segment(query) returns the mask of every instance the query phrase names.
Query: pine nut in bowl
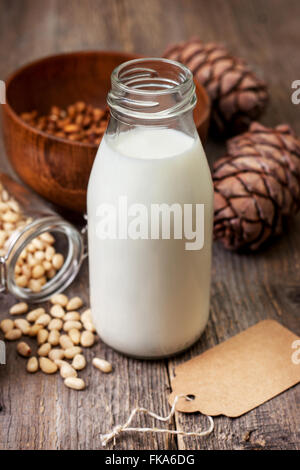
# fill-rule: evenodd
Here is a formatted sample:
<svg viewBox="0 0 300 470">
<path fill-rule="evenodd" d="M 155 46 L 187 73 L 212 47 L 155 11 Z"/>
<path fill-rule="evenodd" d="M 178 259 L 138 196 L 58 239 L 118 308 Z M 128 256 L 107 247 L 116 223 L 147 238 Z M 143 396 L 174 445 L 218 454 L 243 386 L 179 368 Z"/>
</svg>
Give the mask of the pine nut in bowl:
<svg viewBox="0 0 300 470">
<path fill-rule="evenodd" d="M 96 51 L 80 51 L 51 56 L 36 61 L 19 69 L 6 80 L 7 104 L 3 106 L 3 129 L 6 152 L 12 165 L 22 180 L 38 193 L 50 201 L 63 207 L 79 212 L 85 211 L 87 185 L 96 152 L 106 127 L 108 116 L 106 106 L 106 97 L 110 87 L 110 76 L 114 68 L 124 62 L 138 57 L 124 52 Z M 194 116 L 197 128 L 203 141 L 206 136 L 209 122 L 210 106 L 209 99 L 203 87 L 196 82 L 198 101 Z"/>
</svg>

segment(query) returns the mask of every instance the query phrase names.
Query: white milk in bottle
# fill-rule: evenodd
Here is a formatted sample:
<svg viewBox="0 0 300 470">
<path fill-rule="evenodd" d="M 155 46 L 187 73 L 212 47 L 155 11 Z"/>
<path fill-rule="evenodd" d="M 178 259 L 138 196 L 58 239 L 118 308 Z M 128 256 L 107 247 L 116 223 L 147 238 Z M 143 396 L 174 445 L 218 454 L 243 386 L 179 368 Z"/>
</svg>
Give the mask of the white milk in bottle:
<svg viewBox="0 0 300 470">
<path fill-rule="evenodd" d="M 122 65 L 112 73 L 112 88 L 108 100 L 112 115 L 108 129 L 102 141 L 95 160 L 88 187 L 88 218 L 90 289 L 93 320 L 100 337 L 109 345 L 121 352 L 137 357 L 150 358 L 167 356 L 183 350 L 195 342 L 203 331 L 208 321 L 210 293 L 212 227 L 213 215 L 213 188 L 207 161 L 192 118 L 192 112 L 195 102 L 195 91 L 191 73 L 181 64 L 161 59 L 139 59 Z"/>
</svg>

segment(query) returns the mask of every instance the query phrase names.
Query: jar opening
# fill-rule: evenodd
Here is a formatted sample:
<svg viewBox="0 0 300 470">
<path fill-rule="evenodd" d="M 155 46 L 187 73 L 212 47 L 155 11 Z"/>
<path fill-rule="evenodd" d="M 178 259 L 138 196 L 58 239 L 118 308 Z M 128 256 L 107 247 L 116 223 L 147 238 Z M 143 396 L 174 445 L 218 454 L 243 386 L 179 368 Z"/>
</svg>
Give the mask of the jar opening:
<svg viewBox="0 0 300 470">
<path fill-rule="evenodd" d="M 47 300 L 55 293 L 63 290 L 73 281 L 79 270 L 84 256 L 83 252 L 84 248 L 82 238 L 79 232 L 69 223 L 55 216 L 48 216 L 33 222 L 27 226 L 20 232 L 13 235 L 7 254 L 4 259 L 6 268 L 6 286 L 8 291 L 20 299 L 35 302 Z M 64 262 L 53 278 L 48 280 L 41 288 L 40 292 L 34 292 L 29 289 L 18 286 L 15 281 L 15 268 L 21 254 L 28 244 L 44 232 L 48 232 L 56 236 L 56 243 L 60 242 L 60 247 L 64 253 Z"/>
<path fill-rule="evenodd" d="M 177 116 L 194 108 L 196 101 L 195 87 L 192 72 L 182 64 L 178 62 L 166 59 L 158 58 L 145 58 L 128 61 L 122 64 L 115 69 L 111 76 L 111 91 L 109 92 L 107 101 L 112 113 L 118 113 L 128 117 L 133 117 L 137 119 L 163 119 Z"/>
</svg>

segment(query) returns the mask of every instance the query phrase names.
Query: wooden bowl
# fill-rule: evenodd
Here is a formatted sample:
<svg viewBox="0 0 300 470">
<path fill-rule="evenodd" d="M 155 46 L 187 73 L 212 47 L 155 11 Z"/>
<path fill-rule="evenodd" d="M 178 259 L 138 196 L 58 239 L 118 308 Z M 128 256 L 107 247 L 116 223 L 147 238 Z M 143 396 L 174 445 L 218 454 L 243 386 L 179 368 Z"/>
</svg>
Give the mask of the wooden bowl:
<svg viewBox="0 0 300 470">
<path fill-rule="evenodd" d="M 27 124 L 19 117 L 20 113 L 35 110 L 46 115 L 53 104 L 63 108 L 77 101 L 84 101 L 95 106 L 104 107 L 106 103 L 106 97 L 110 87 L 110 75 L 114 68 L 122 62 L 137 58 L 137 56 L 121 52 L 83 51 L 63 54 L 43 58 L 21 68 L 9 77 L 6 83 L 6 105 L 3 105 L 3 124 L 4 140 L 7 154 L 15 170 L 22 180 L 38 193 L 52 202 L 69 209 L 81 212 L 86 210 L 86 190 L 91 169 L 97 150 L 96 145 L 71 141 L 55 137 L 34 128 Z M 209 98 L 201 85 L 196 83 L 198 102 L 194 112 L 195 121 L 201 138 L 205 140 L 209 124 L 210 106 Z"/>
</svg>

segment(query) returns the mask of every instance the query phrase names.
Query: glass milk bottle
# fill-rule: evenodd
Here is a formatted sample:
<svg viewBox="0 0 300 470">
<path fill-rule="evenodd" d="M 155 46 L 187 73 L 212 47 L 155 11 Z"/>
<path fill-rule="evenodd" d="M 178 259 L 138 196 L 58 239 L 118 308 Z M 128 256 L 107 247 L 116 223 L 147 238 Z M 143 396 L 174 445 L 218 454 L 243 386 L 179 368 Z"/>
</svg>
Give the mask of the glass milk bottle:
<svg viewBox="0 0 300 470">
<path fill-rule="evenodd" d="M 142 358 L 154 358 L 172 355 L 186 349 L 198 339 L 206 326 L 209 313 L 213 208 L 213 188 L 209 167 L 193 119 L 193 109 L 196 103 L 195 88 L 191 72 L 181 64 L 170 60 L 153 58 L 133 60 L 122 64 L 113 71 L 108 99 L 111 115 L 107 131 L 100 145 L 91 174 L 88 189 L 88 222 L 90 287 L 92 314 L 97 331 L 104 342 L 122 353 Z"/>
</svg>

